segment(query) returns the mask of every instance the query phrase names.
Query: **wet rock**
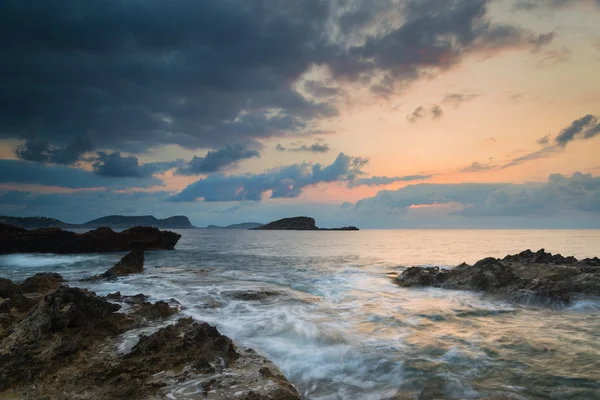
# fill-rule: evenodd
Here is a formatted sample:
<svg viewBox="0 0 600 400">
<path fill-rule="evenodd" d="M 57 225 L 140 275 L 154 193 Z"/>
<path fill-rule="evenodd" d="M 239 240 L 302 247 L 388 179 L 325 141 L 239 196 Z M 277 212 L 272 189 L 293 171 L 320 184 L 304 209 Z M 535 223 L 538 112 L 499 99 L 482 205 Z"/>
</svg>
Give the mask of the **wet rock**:
<svg viewBox="0 0 600 400">
<path fill-rule="evenodd" d="M 251 301 L 255 301 L 264 300 L 271 297 L 282 295 L 283 293 L 278 291 L 266 290 L 237 290 L 235 291 L 229 291 L 222 293 L 227 297 L 238 300 Z"/>
<path fill-rule="evenodd" d="M 232 341 L 208 323 L 194 321 L 190 318 L 184 318 L 147 336 L 142 335 L 139 341 L 128 354 L 122 355 L 105 351 L 99 352 L 97 346 L 81 351 L 71 364 L 59 367 L 48 374 L 34 381 L 35 385 L 24 385 L 16 389 L 19 398 L 30 399 L 44 398 L 53 399 L 78 398 L 83 392 L 88 399 L 151 399 L 166 398 L 168 393 L 177 398 L 289 400 L 300 400 L 298 393 L 273 364 L 259 355 L 236 349 Z"/>
<path fill-rule="evenodd" d="M 4 254 L 13 253 L 58 253 L 62 254 L 108 252 L 137 250 L 172 250 L 182 235 L 169 231 L 161 231 L 157 228 L 147 227 L 134 227 L 118 233 L 109 228 L 103 227 L 81 234 L 56 228 L 45 228 L 30 230 L 7 224 L 0 223 L 0 253 Z"/>
<path fill-rule="evenodd" d="M 116 265 L 108 270 L 104 273 L 104 277 L 110 279 L 122 276 L 143 272 L 144 266 L 144 252 L 140 250 L 133 250 L 133 251 L 124 256 Z"/>
<path fill-rule="evenodd" d="M 34 293 L 45 294 L 49 293 L 58 289 L 60 285 L 66 281 L 60 274 L 51 272 L 49 273 L 38 273 L 32 276 L 27 278 L 21 283 L 19 285 L 20 290 L 24 293 Z"/>
<path fill-rule="evenodd" d="M 0 313 L 9 313 L 14 312 L 18 313 L 25 312 L 35 305 L 35 301 L 28 298 L 24 295 L 20 287 L 8 279 L 0 278 Z"/>
<path fill-rule="evenodd" d="M 566 302 L 570 301 L 572 294 L 578 293 L 596 295 L 600 295 L 600 269 L 594 265 L 596 259 L 588 259 L 580 261 L 573 257 L 564 257 L 559 254 L 553 255 L 542 249 L 534 253 L 530 249 L 515 255 L 509 255 L 502 259 L 486 258 L 479 261 L 472 266 L 464 263 L 450 270 L 441 270 L 436 267 L 416 267 L 408 268 L 395 279 L 396 284 L 404 287 L 417 286 L 431 286 L 449 289 L 464 290 L 473 290 L 499 294 L 516 299 L 528 299 L 532 297 Z"/>
<path fill-rule="evenodd" d="M 107 301 L 84 289 L 72 288 L 61 285 L 56 291 L 49 294 L 26 317 L 19 321 L 13 320 L 8 322 L 13 324 L 8 335 L 1 336 L 0 349 L 0 395 L 7 388 L 21 385 L 26 388 L 36 381 L 52 374 L 56 368 L 68 368 L 76 355 L 94 348 L 103 341 L 133 328 L 144 326 L 145 320 L 163 318 L 173 314 L 177 309 L 171 309 L 167 303 L 159 302 L 155 304 L 145 303 L 139 307 L 139 314 L 134 311 L 128 314 L 115 312 L 122 306 Z M 17 286 L 13 284 L 1 286 L 14 292 Z M 65 398 L 63 395 L 56 398 Z"/>
<path fill-rule="evenodd" d="M 119 277 L 143 272 L 144 268 L 144 252 L 140 250 L 133 250 L 122 258 L 117 264 L 102 274 L 86 279 L 93 281 L 105 279 L 112 280 L 116 279 Z"/>
<path fill-rule="evenodd" d="M 405 287 L 416 286 L 436 286 L 444 280 L 447 274 L 448 273 L 437 267 L 410 267 L 405 270 L 395 283 Z"/>
</svg>

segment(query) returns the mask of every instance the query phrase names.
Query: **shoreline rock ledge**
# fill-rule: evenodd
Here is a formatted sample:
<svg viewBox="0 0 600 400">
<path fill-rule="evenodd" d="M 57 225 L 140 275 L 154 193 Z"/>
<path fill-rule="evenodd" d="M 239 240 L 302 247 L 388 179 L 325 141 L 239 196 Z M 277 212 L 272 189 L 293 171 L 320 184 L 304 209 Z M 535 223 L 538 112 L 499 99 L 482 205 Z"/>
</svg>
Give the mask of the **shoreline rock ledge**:
<svg viewBox="0 0 600 400">
<path fill-rule="evenodd" d="M 103 227 L 83 233 L 77 233 L 56 228 L 43 228 L 30 230 L 12 225 L 0 223 L 0 254 L 21 253 L 52 253 L 63 254 L 110 252 L 139 250 L 173 250 L 182 235 L 169 231 L 164 231 L 151 227 L 135 227 L 119 232 L 115 232 L 111 228 Z"/>
<path fill-rule="evenodd" d="M 502 295 L 518 300 L 527 300 L 533 297 L 543 300 L 569 302 L 574 294 L 600 296 L 600 261 L 597 257 L 578 260 L 572 256 L 564 257 L 559 254 L 554 255 L 542 249 L 536 252 L 529 250 L 500 259 L 489 257 L 470 265 L 463 263 L 451 269 L 442 269 L 438 267 L 410 267 L 397 276 L 393 281 L 401 287 L 428 286 L 458 290 L 470 290 Z"/>
<path fill-rule="evenodd" d="M 139 400 L 176 398 L 212 400 L 301 400 L 297 390 L 282 374 L 274 364 L 251 349 L 236 346 L 232 340 L 207 323 L 186 318 L 174 319 L 178 309 L 163 301 L 148 303 L 145 295 L 121 296 L 119 292 L 103 298 L 87 290 L 62 285 L 63 278 L 57 274 L 39 274 L 19 284 L 0 277 L 0 398 L 31 400 L 93 399 L 101 400 L 124 399 Z M 124 340 L 134 339 L 140 328 L 148 329 L 134 342 L 127 345 Z M 125 310 L 115 302 L 130 304 Z"/>
</svg>

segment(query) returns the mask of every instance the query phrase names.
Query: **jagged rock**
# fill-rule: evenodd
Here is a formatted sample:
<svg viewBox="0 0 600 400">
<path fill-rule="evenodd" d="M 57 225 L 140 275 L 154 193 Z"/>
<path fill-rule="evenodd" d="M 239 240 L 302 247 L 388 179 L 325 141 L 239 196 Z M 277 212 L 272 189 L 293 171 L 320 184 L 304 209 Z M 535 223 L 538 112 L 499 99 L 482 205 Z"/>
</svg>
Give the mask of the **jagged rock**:
<svg viewBox="0 0 600 400">
<path fill-rule="evenodd" d="M 32 276 L 25 279 L 19 286 L 20 290 L 24 293 L 33 293 L 46 294 L 53 291 L 57 290 L 62 283 L 66 281 L 59 273 L 38 273 Z"/>
<path fill-rule="evenodd" d="M 408 268 L 395 279 L 396 284 L 404 287 L 417 286 L 430 286 L 460 290 L 474 290 L 500 294 L 519 299 L 533 296 L 543 299 L 556 300 L 566 302 L 570 301 L 572 294 L 578 293 L 596 295 L 600 295 L 600 268 L 595 266 L 596 258 L 579 261 L 574 257 L 564 257 L 559 254 L 553 255 L 542 249 L 534 253 L 530 249 L 515 255 L 509 255 L 502 259 L 486 258 L 479 261 L 472 266 L 464 263 L 450 270 L 441 270 L 436 267 L 416 267 Z"/>
<path fill-rule="evenodd" d="M 133 328 L 143 326 L 146 319 L 162 318 L 177 312 L 162 301 L 155 304 L 147 303 L 139 309 L 144 312 L 138 313 L 134 309 L 131 314 L 117 313 L 121 306 L 107 301 L 84 289 L 61 286 L 55 292 L 48 294 L 40 304 L 25 318 L 11 327 L 11 333 L 0 341 L 0 395 L 7 388 L 21 385 L 25 389 L 30 387 L 32 383 L 51 374 L 58 368 L 68 368 L 69 363 L 74 361 L 73 356 L 93 348 L 108 338 L 124 332 Z M 27 398 L 40 398 L 33 395 Z"/>
<path fill-rule="evenodd" d="M 133 251 L 124 256 L 117 264 L 102 274 L 85 279 L 84 281 L 93 281 L 105 279 L 112 280 L 116 279 L 119 277 L 143 272 L 144 266 L 144 252 L 140 250 L 133 250 Z"/>
<path fill-rule="evenodd" d="M 49 400 L 69 398 L 106 399 L 159 399 L 175 393 L 177 398 L 282 400 L 300 400 L 299 394 L 272 363 L 249 349 L 238 349 L 229 338 L 221 334 L 215 327 L 203 322 L 196 322 L 189 318 L 184 318 L 149 335 L 141 335 L 139 341 L 129 353 L 123 355 L 108 351 L 97 351 L 103 344 L 99 343 L 78 351 L 76 356 L 70 358 L 68 363 L 52 365 L 52 369 L 43 369 L 47 373 L 34 375 L 29 381 L 13 388 L 12 392 L 26 400 L 44 398 Z"/>
<path fill-rule="evenodd" d="M 133 250 L 133 251 L 124 256 L 116 265 L 108 270 L 103 274 L 105 278 L 109 279 L 113 279 L 120 276 L 124 276 L 132 274 L 139 273 L 143 272 L 144 266 L 144 252 L 140 250 Z"/>
<path fill-rule="evenodd" d="M 59 254 L 129 251 L 134 249 L 143 250 L 172 250 L 180 238 L 180 234 L 168 231 L 161 231 L 157 228 L 147 227 L 135 227 L 116 233 L 112 229 L 104 227 L 80 234 L 56 228 L 45 228 L 30 230 L 11 225 L 0 223 L 0 253 L 4 254 L 13 253 L 61 253 Z"/>
<path fill-rule="evenodd" d="M 0 313 L 6 313 L 15 312 L 20 313 L 29 310 L 36 302 L 28 298 L 24 295 L 20 287 L 8 279 L 0 278 Z"/>
</svg>

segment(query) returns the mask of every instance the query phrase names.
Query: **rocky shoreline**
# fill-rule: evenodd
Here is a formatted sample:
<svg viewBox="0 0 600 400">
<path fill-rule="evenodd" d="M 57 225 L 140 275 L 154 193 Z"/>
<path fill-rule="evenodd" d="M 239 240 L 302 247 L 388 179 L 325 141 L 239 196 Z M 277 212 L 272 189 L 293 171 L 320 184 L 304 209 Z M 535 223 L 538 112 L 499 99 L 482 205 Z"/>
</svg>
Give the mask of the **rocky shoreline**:
<svg viewBox="0 0 600 400">
<path fill-rule="evenodd" d="M 169 398 L 255 400 L 296 400 L 301 398 L 296 389 L 271 362 L 251 349 L 239 348 L 212 325 L 187 318 L 175 318 L 181 307 L 174 299 L 150 303 L 145 295 L 124 296 L 117 292 L 103 297 L 87 290 L 68 286 L 60 275 L 55 273 L 35 274 L 19 284 L 0 278 L 0 397 L 27 399 L 158 399 Z M 130 351 L 118 351 L 125 333 L 145 327 L 154 327 L 154 333 L 142 335 Z M 129 254 L 98 279 L 116 279 L 115 271 L 126 265 L 137 264 L 137 271 L 127 270 L 128 274 L 139 272 L 140 253 Z"/>
<path fill-rule="evenodd" d="M 470 265 L 463 263 L 451 269 L 444 269 L 437 267 L 409 267 L 394 279 L 395 283 L 403 287 L 429 286 L 447 289 L 480 291 L 519 300 L 535 299 L 565 302 L 569 302 L 575 294 L 600 296 L 600 261 L 597 257 L 578 260 L 572 256 L 564 257 L 559 254 L 554 255 L 542 249 L 536 252 L 529 250 L 499 259 L 489 257 Z"/>
<path fill-rule="evenodd" d="M 169 231 L 161 231 L 157 228 L 140 226 L 117 232 L 107 227 L 100 228 L 83 233 L 77 233 L 56 228 L 43 228 L 30 230 L 13 225 L 0 223 L 0 254 L 19 253 L 54 253 L 59 254 L 92 253 L 138 250 L 172 250 L 182 235 Z"/>
</svg>

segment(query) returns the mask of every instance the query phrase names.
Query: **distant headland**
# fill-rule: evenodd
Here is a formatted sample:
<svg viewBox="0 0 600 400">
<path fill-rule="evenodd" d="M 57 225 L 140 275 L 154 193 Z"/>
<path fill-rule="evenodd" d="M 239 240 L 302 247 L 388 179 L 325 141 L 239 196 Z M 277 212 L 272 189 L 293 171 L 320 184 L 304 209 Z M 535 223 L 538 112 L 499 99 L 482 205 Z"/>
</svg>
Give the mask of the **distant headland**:
<svg viewBox="0 0 600 400">
<path fill-rule="evenodd" d="M 316 222 L 314 218 L 303 216 L 286 218 L 271 222 L 265 225 L 253 228 L 250 230 L 286 230 L 309 231 L 358 231 L 359 229 L 354 226 L 349 226 L 345 227 L 328 229 L 324 228 L 320 228 L 316 226 Z"/>
<path fill-rule="evenodd" d="M 163 219 L 158 219 L 153 216 L 130 216 L 112 215 L 92 220 L 82 224 L 71 224 L 56 219 L 44 217 L 20 217 L 0 216 L 0 223 L 5 223 L 28 229 L 39 228 L 47 228 L 54 227 L 72 229 L 95 229 L 101 227 L 109 227 L 113 229 L 127 229 L 138 226 L 147 226 L 162 229 L 192 229 L 194 227 L 186 216 L 174 216 Z"/>
</svg>

